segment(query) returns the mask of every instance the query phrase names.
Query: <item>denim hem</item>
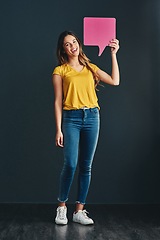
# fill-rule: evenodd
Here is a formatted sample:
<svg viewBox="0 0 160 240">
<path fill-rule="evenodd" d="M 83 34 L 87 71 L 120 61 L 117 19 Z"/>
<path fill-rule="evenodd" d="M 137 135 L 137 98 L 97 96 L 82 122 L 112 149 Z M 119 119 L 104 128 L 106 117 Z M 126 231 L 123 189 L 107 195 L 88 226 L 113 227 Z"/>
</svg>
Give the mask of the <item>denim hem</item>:
<svg viewBox="0 0 160 240">
<path fill-rule="evenodd" d="M 63 201 L 58 198 L 57 200 L 61 203 L 63 203 L 64 201 L 64 203 L 68 201 L 68 197 L 67 199 Z"/>
<path fill-rule="evenodd" d="M 86 204 L 79 201 L 77 201 L 75 203 L 84 205 Z"/>
</svg>

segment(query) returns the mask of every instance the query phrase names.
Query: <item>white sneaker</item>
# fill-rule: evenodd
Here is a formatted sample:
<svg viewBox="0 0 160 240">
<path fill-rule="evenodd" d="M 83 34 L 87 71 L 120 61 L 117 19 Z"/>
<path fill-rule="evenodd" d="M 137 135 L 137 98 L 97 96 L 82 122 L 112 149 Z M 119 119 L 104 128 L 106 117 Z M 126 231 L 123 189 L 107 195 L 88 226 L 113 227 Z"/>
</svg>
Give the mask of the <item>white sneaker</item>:
<svg viewBox="0 0 160 240">
<path fill-rule="evenodd" d="M 57 209 L 57 214 L 55 220 L 56 224 L 60 224 L 65 225 L 68 223 L 68 220 L 66 216 L 67 212 L 67 210 L 66 206 L 61 206 L 63 207 L 59 206 Z"/>
<path fill-rule="evenodd" d="M 87 215 L 88 212 L 85 210 L 80 210 L 76 213 L 73 213 L 73 221 L 84 225 L 94 224 L 94 222 L 91 218 L 90 219 Z"/>
</svg>

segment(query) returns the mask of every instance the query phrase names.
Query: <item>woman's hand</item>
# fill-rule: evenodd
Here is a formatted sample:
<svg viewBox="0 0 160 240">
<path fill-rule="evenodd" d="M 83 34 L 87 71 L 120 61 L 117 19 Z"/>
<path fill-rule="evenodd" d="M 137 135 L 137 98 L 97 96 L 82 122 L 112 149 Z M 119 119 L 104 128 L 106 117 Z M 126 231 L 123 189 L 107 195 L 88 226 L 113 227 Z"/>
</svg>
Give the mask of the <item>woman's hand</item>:
<svg viewBox="0 0 160 240">
<path fill-rule="evenodd" d="M 116 39 L 112 39 L 109 44 L 109 45 L 111 48 L 111 54 L 116 54 L 119 48 L 119 40 Z"/>
<path fill-rule="evenodd" d="M 63 143 L 63 135 L 61 131 L 57 132 L 56 135 L 55 142 L 56 146 L 63 147 L 64 146 Z"/>
</svg>

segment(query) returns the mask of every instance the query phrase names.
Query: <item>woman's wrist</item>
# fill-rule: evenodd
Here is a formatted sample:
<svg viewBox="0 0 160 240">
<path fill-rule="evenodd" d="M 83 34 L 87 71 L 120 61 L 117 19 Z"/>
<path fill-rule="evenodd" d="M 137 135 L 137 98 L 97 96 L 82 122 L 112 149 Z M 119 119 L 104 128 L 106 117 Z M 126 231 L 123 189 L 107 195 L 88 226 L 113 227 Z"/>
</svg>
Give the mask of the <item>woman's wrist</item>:
<svg viewBox="0 0 160 240">
<path fill-rule="evenodd" d="M 62 131 L 61 128 L 57 128 L 56 132 L 59 133 L 63 132 Z"/>
<path fill-rule="evenodd" d="M 116 57 L 117 55 L 117 51 L 116 53 L 112 52 L 111 51 L 111 56 Z"/>
</svg>

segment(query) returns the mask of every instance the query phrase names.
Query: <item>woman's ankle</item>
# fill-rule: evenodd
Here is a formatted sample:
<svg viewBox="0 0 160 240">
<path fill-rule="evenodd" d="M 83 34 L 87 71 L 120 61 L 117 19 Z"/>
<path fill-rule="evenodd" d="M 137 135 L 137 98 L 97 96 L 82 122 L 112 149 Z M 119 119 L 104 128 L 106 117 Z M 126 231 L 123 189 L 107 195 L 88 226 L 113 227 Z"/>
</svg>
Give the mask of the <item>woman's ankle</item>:
<svg viewBox="0 0 160 240">
<path fill-rule="evenodd" d="M 79 210 L 83 210 L 84 206 L 84 204 L 78 203 L 76 203 L 76 208 L 75 212 L 76 214 Z"/>
<path fill-rule="evenodd" d="M 66 203 L 65 202 L 61 202 L 57 205 L 60 207 L 65 207 L 66 205 Z"/>
</svg>

